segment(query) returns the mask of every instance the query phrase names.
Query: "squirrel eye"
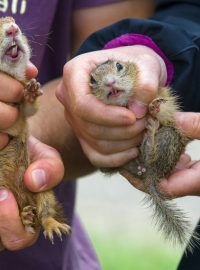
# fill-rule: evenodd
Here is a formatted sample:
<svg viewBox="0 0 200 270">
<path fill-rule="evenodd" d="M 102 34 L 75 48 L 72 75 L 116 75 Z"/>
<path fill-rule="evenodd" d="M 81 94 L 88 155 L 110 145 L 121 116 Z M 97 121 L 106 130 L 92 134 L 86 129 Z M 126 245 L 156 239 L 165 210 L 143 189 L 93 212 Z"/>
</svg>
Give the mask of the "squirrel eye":
<svg viewBox="0 0 200 270">
<path fill-rule="evenodd" d="M 117 71 L 121 71 L 123 68 L 123 66 L 119 63 L 117 61 L 116 65 Z"/>
<path fill-rule="evenodd" d="M 96 84 L 98 82 L 93 78 L 95 77 L 91 76 L 90 81 L 91 84 Z"/>
</svg>

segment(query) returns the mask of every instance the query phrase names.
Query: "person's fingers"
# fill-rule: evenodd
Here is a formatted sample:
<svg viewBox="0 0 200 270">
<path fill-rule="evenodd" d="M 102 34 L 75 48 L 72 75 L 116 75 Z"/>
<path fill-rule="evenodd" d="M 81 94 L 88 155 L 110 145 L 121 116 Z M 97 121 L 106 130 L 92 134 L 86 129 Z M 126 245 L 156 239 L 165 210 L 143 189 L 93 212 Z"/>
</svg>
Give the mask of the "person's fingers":
<svg viewBox="0 0 200 270">
<path fill-rule="evenodd" d="M 23 93 L 24 87 L 21 83 L 12 77 L 4 73 L 0 73 L 0 79 L 1 83 L 0 88 L 2 89 L 0 92 L 0 101 L 2 102 L 13 103 L 17 103 L 21 101 L 23 97 Z M 29 62 L 26 69 L 27 75 L 28 78 L 32 78 L 36 76 L 38 72 L 35 66 L 30 62 Z M 4 90 L 5 88 L 6 90 L 6 91 Z"/>
<path fill-rule="evenodd" d="M 142 118 L 146 114 L 147 110 L 147 105 L 156 97 L 158 90 L 160 86 L 164 86 L 166 81 L 167 77 L 166 67 L 164 62 L 160 56 L 156 54 L 153 50 L 140 45 L 136 48 L 140 57 L 136 58 L 135 62 L 138 67 L 139 72 L 138 79 L 137 88 L 134 96 L 134 100 L 129 103 L 129 109 L 134 112 L 135 116 L 138 118 Z"/>
<path fill-rule="evenodd" d="M 130 125 L 135 123 L 135 117 L 133 113 L 125 108 L 120 107 L 116 106 L 111 106 L 103 104 L 101 101 L 97 100 L 95 96 L 91 94 L 86 94 L 83 98 L 81 94 L 80 98 L 75 96 L 73 100 L 72 97 L 69 98 L 69 93 L 71 96 L 69 89 L 68 85 L 64 86 L 62 82 L 57 88 L 56 95 L 59 101 L 64 104 L 65 108 L 65 112 L 67 119 L 72 117 L 72 119 L 77 117 L 84 121 L 101 125 L 108 126 L 115 126 Z M 73 84 L 74 89 L 76 87 L 81 87 L 75 82 Z M 71 98 L 71 102 L 69 104 L 68 102 Z M 84 87 L 89 89 L 89 86 Z"/>
<path fill-rule="evenodd" d="M 189 168 L 191 165 L 192 160 L 191 162 L 191 156 L 186 153 L 185 153 L 181 155 L 179 160 L 176 165 L 173 171 L 181 170 L 187 168 Z"/>
<path fill-rule="evenodd" d="M 163 179 L 160 181 L 160 185 L 164 192 L 173 198 L 185 196 L 199 196 L 200 194 L 200 178 L 199 174 L 200 168 L 200 162 L 198 161 L 190 161 L 188 158 L 188 163 L 185 164 L 185 168 L 183 169 L 179 169 L 175 171 L 170 175 L 168 179 Z"/>
<path fill-rule="evenodd" d="M 118 167 L 124 164 L 130 160 L 134 158 L 138 155 L 138 150 L 137 148 L 133 148 L 116 153 L 108 154 L 104 154 L 97 151 L 92 147 L 84 140 L 83 141 L 80 137 L 80 142 L 84 152 L 87 156 L 91 163 L 92 164 L 97 167 L 99 168 L 108 167 Z"/>
<path fill-rule="evenodd" d="M 23 96 L 23 90 L 24 88 L 22 84 L 21 83 L 10 76 L 4 73 L 0 73 L 0 78 L 1 82 L 0 89 L 1 89 L 0 94 L 0 100 L 1 102 L 14 103 L 20 102 Z"/>
<path fill-rule="evenodd" d="M 18 207 L 15 199 L 12 193 L 4 188 L 0 188 L 0 236 L 4 247 L 10 250 L 17 250 L 32 245 L 36 240 L 38 236 L 38 232 L 34 234 L 26 232 L 20 218 Z"/>
<path fill-rule="evenodd" d="M 29 79 L 34 78 L 38 75 L 38 71 L 35 65 L 29 61 L 27 64 L 26 73 L 26 77 Z"/>
<path fill-rule="evenodd" d="M 63 179 L 64 173 L 64 166 L 61 158 L 58 152 L 53 148 L 47 145 L 42 143 L 35 138 L 31 136 L 28 141 L 28 145 L 30 153 L 31 163 L 26 171 L 24 175 L 24 180 L 26 185 L 32 192 L 36 192 L 49 189 L 57 185 Z"/>
<path fill-rule="evenodd" d="M 86 122 L 84 127 L 82 129 L 82 136 L 86 135 L 91 137 L 94 139 L 98 140 L 117 141 L 127 140 L 132 139 L 139 134 L 143 132 L 146 127 L 146 120 L 145 118 L 137 120 L 134 125 L 118 127 L 111 127 L 100 125 L 96 125 L 92 123 Z"/>
<path fill-rule="evenodd" d="M 9 140 L 9 136 L 5 133 L 0 133 L 0 150 L 1 150 L 8 144 Z"/>
<path fill-rule="evenodd" d="M 19 112 L 17 107 L 12 106 L 8 105 L 2 102 L 0 102 L 0 129 L 3 130 L 10 128 L 16 121 L 18 117 Z"/>
<path fill-rule="evenodd" d="M 90 142 L 90 145 L 101 154 L 106 155 L 114 154 L 120 152 L 126 151 L 132 148 L 136 147 L 141 143 L 142 139 L 142 135 L 137 135 L 139 136 L 136 136 L 132 139 L 125 140 L 121 141 L 112 141 L 112 142 L 105 140 L 101 140 L 93 141 L 91 138 Z"/>
<path fill-rule="evenodd" d="M 186 112 L 180 112 L 176 113 L 176 121 L 177 125 L 183 132 L 186 136 L 192 139 L 200 139 L 200 113 Z"/>
</svg>

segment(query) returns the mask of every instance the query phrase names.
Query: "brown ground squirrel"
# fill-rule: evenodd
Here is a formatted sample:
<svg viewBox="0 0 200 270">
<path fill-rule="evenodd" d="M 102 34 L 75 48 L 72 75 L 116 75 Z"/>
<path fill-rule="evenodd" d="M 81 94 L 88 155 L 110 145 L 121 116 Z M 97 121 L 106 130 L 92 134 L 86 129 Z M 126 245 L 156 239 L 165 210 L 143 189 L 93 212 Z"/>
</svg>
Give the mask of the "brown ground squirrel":
<svg viewBox="0 0 200 270">
<path fill-rule="evenodd" d="M 189 141 L 175 125 L 174 113 L 180 110 L 177 100 L 177 97 L 173 95 L 168 87 L 161 87 L 156 98 L 148 105 L 147 125 L 143 140 L 139 148 L 139 157 L 129 162 L 122 167 L 130 173 L 136 178 L 141 180 L 144 184 L 147 192 L 146 200 L 153 207 L 155 222 L 159 230 L 163 231 L 165 238 L 181 245 L 185 245 L 189 242 L 188 250 L 191 250 L 199 236 L 192 234 L 190 223 L 186 215 L 171 202 L 169 197 L 160 189 L 159 184 L 160 179 L 167 177 L 175 166 L 180 156 L 184 151 L 186 145 Z M 134 96 L 139 79 L 139 75 L 137 67 L 134 63 L 115 61 L 110 60 L 102 64 L 92 71 L 90 83 L 91 91 L 95 96 L 106 104 L 118 105 L 128 107 L 128 104 Z M 102 171 L 109 173 L 120 171 L 121 168 L 103 168 Z"/>
<path fill-rule="evenodd" d="M 31 55 L 30 48 L 27 40 L 12 17 L 0 18 L 0 71 L 5 73 L 13 77 L 19 81 L 24 85 L 24 101 L 20 104 L 9 104 L 11 105 L 19 107 L 20 115 L 15 125 L 11 128 L 1 131 L 9 134 L 10 140 L 7 146 L 0 151 L 0 187 L 4 187 L 13 192 L 17 201 L 19 207 L 21 219 L 27 232 L 33 233 L 41 226 L 43 227 L 45 237 L 48 237 L 53 243 L 53 233 L 56 233 L 60 238 L 62 233 L 69 233 L 70 227 L 64 223 L 64 217 L 62 211 L 61 206 L 57 201 L 52 190 L 38 193 L 31 193 L 25 186 L 23 180 L 24 173 L 29 164 L 29 156 L 27 147 L 28 129 L 26 118 L 34 114 L 37 110 L 37 97 L 41 95 L 40 85 L 35 79 L 27 80 L 25 74 L 26 67 Z"/>
</svg>

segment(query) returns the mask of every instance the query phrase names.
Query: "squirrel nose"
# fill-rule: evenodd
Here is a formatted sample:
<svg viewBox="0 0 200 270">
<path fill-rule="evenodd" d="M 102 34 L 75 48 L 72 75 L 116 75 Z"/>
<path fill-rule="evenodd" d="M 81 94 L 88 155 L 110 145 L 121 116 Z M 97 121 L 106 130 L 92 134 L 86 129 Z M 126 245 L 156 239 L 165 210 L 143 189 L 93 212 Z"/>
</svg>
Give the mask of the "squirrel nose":
<svg viewBox="0 0 200 270">
<path fill-rule="evenodd" d="M 18 26 L 12 25 L 6 30 L 6 35 L 8 36 L 15 37 L 19 31 L 19 28 L 17 27 Z"/>
<path fill-rule="evenodd" d="M 106 80 L 105 81 L 105 86 L 110 87 L 112 87 L 116 82 L 115 78 L 114 78 L 111 76 L 107 76 Z"/>
<path fill-rule="evenodd" d="M 115 81 L 111 81 L 113 82 L 106 82 L 105 85 L 109 87 L 112 87 L 115 83 Z"/>
</svg>

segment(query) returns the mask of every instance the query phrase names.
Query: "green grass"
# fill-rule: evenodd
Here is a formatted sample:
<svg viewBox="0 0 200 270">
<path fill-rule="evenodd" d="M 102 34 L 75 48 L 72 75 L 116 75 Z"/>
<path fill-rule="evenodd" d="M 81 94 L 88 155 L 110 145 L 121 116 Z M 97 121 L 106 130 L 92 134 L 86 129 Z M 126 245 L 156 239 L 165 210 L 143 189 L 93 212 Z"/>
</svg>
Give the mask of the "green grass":
<svg viewBox="0 0 200 270">
<path fill-rule="evenodd" d="M 163 244 L 163 242 L 156 239 L 149 239 L 144 236 L 144 237 L 140 239 L 136 238 L 135 239 L 131 239 L 127 237 L 112 234 L 112 235 L 105 233 L 101 233 L 89 230 L 90 237 L 95 248 L 97 254 L 102 266 L 102 270 L 175 270 L 177 266 L 181 256 L 181 250 L 178 250 L 173 247 L 170 247 Z"/>
</svg>

